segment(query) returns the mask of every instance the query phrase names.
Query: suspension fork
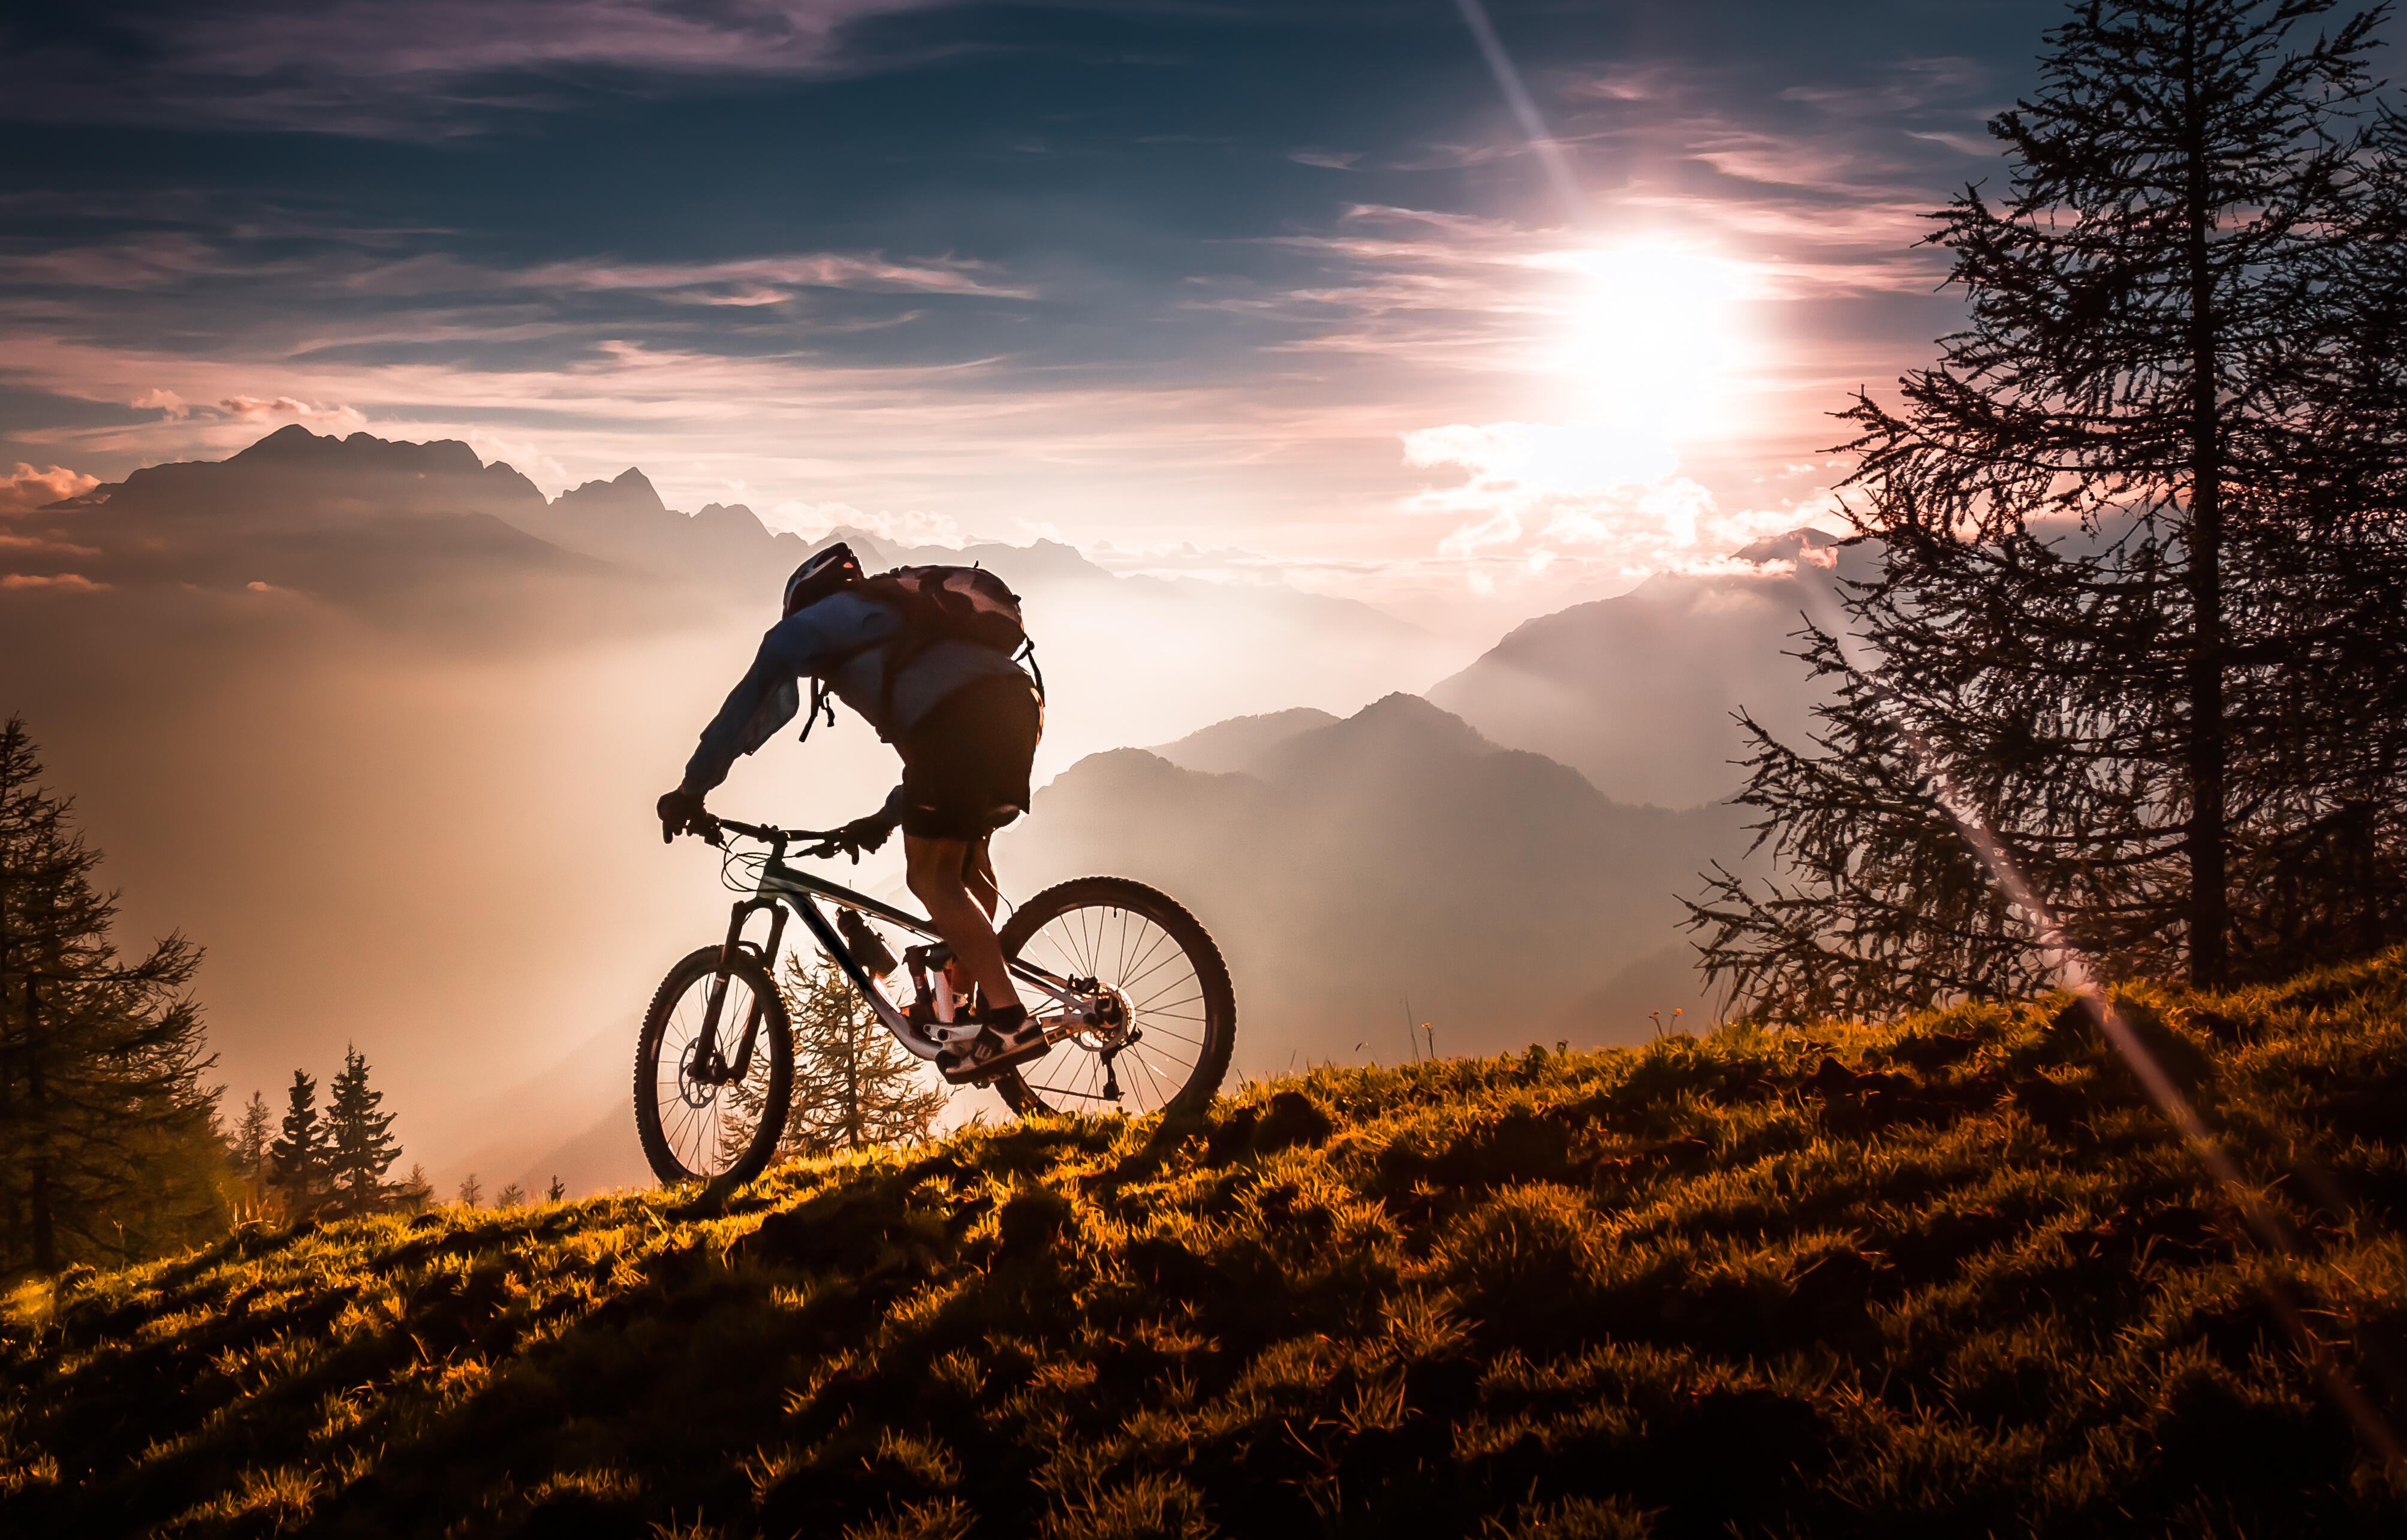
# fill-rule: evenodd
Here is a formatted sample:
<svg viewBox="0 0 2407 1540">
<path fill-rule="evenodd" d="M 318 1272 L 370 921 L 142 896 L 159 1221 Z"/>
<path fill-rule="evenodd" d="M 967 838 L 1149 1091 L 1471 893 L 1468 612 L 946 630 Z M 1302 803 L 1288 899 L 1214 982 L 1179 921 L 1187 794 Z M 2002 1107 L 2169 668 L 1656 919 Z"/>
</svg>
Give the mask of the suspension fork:
<svg viewBox="0 0 2407 1540">
<path fill-rule="evenodd" d="M 731 1081 L 741 1079 L 748 1071 L 765 1002 L 756 995 L 748 1012 L 732 1067 L 717 1057 L 717 1037 L 724 1009 L 728 984 L 736 961 L 744 947 L 742 934 L 752 913 L 765 909 L 771 914 L 771 927 L 762 955 L 765 966 L 774 967 L 788 916 L 783 905 L 768 898 L 755 898 L 733 905 L 730 926 L 722 947 L 719 965 L 713 977 L 705 1017 L 696 1041 L 695 1061 L 698 1065 L 719 1065 L 713 1072 Z"/>
</svg>

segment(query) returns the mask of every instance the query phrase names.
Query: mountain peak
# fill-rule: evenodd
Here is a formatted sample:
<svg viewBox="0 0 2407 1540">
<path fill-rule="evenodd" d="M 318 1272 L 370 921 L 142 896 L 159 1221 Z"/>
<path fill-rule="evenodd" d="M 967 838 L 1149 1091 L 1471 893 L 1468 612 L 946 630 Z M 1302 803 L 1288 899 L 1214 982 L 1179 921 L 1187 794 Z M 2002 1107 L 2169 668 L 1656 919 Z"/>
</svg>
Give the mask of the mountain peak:
<svg viewBox="0 0 2407 1540">
<path fill-rule="evenodd" d="M 1257 756 L 1252 769 L 1269 778 L 1300 774 L 1321 776 L 1335 763 L 1460 761 L 1495 754 L 1500 749 L 1464 720 L 1418 695 L 1399 692 L 1378 699 L 1345 720 L 1293 734 Z"/>
<path fill-rule="evenodd" d="M 1265 753 L 1300 734 L 1335 725 L 1340 719 L 1314 707 L 1296 707 L 1281 711 L 1228 719 L 1150 750 L 1157 756 L 1188 769 L 1207 774 L 1246 771 Z"/>
<path fill-rule="evenodd" d="M 1343 724 L 1435 734 L 1460 744 L 1489 749 L 1496 748 L 1462 719 L 1419 695 L 1397 691 L 1371 703 Z"/>
<path fill-rule="evenodd" d="M 1796 560 L 1807 549 L 1822 549 L 1841 543 L 1842 537 L 1810 525 L 1754 542 L 1732 554 L 1736 560 L 1760 563 L 1779 560 Z"/>
<path fill-rule="evenodd" d="M 613 513 L 631 511 L 655 515 L 666 510 L 652 484 L 640 469 L 632 466 L 611 480 L 593 479 L 563 492 L 550 504 L 554 509 L 573 509 L 587 513 L 606 511 Z"/>
<path fill-rule="evenodd" d="M 331 447 L 340 442 L 329 435 L 322 439 L 299 423 L 292 423 L 270 433 L 230 458 L 234 460 L 262 460 L 295 458 L 313 450 L 320 442 Z"/>
</svg>

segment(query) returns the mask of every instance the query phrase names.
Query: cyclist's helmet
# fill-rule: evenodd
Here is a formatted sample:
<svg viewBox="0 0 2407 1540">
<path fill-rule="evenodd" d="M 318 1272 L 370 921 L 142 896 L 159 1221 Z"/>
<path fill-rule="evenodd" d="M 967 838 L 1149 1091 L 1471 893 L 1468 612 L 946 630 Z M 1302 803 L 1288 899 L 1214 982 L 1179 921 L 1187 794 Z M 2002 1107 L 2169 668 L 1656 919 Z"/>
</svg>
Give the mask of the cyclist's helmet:
<svg viewBox="0 0 2407 1540">
<path fill-rule="evenodd" d="M 861 580 L 864 575 L 859 560 L 847 543 L 838 542 L 808 557 L 789 578 L 784 591 L 783 614 L 790 616 L 799 609 Z"/>
</svg>

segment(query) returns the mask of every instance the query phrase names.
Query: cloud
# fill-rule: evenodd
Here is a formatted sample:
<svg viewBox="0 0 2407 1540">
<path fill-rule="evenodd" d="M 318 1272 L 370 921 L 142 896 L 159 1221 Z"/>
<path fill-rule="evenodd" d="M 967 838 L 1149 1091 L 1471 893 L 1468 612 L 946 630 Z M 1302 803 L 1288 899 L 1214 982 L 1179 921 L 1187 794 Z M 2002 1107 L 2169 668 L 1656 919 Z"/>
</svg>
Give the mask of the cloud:
<svg viewBox="0 0 2407 1540">
<path fill-rule="evenodd" d="M 0 557 L 5 557 L 5 553 L 18 551 L 72 558 L 98 557 L 104 553 L 97 548 L 75 543 L 50 535 L 22 535 L 0 531 Z"/>
<path fill-rule="evenodd" d="M 976 275 L 993 270 L 981 262 L 943 259 L 897 264 L 876 256 L 833 253 L 812 253 L 692 264 L 616 265 L 585 263 L 548 264 L 510 275 L 506 281 L 528 288 L 596 292 L 618 290 L 683 290 L 742 285 L 747 293 L 784 297 L 762 285 L 1029 297 L 1027 290 L 992 285 Z M 749 298 L 718 301 L 721 303 L 760 303 Z"/>
<path fill-rule="evenodd" d="M 1724 513 L 1711 490 L 1680 473 L 1680 456 L 1670 444 L 1645 433 L 1596 423 L 1448 424 L 1403 435 L 1404 463 L 1415 467 L 1459 466 L 1469 474 L 1454 486 L 1425 487 L 1400 504 L 1406 513 L 1448 515 L 1460 521 L 1435 547 L 1441 556 L 1470 559 L 1488 551 L 1514 551 L 1532 529 L 1539 544 L 1518 556 L 1532 576 L 1547 571 L 1569 547 L 1588 550 L 1635 576 L 1660 571 L 1707 571 L 1736 549 L 1810 523 L 1835 530 L 1846 528 L 1832 494 L 1822 489 L 1789 506 Z M 1474 569 L 1474 588 L 1493 576 Z"/>
<path fill-rule="evenodd" d="M 1362 157 L 1361 151 L 1334 151 L 1314 149 L 1299 149 L 1290 151 L 1288 158 L 1295 163 L 1310 166 L 1338 170 L 1351 169 Z"/>
<path fill-rule="evenodd" d="M 1519 514 L 1510 506 L 1498 506 L 1483 520 L 1462 524 L 1438 543 L 1439 553 L 1446 555 L 1468 556 L 1485 547 L 1509 545 L 1518 542 L 1523 533 L 1523 525 Z"/>
<path fill-rule="evenodd" d="M 662 90 L 704 79 L 821 75 L 844 68 L 843 30 L 848 22 L 924 4 L 924 0 L 423 0 L 401 7 L 376 0 L 237 0 L 209 7 L 106 5 L 90 32 L 12 50 L 13 61 L 0 76 L 6 116 L 50 121 L 232 125 L 381 137 L 440 137 L 478 131 L 500 120 L 561 110 L 577 100 L 579 77 L 606 73 L 619 90 Z M 104 50 L 78 39 L 109 34 L 117 46 Z"/>
<path fill-rule="evenodd" d="M 95 592 L 108 590 L 110 585 L 104 582 L 95 582 L 78 574 L 35 575 L 9 573 L 0 575 L 0 590 L 16 591 L 42 591 L 63 592 Z"/>
<path fill-rule="evenodd" d="M 1560 424 L 1504 422 L 1481 425 L 1455 424 L 1404 434 L 1405 463 L 1419 468 L 1456 463 L 1472 471 L 1474 484 L 1516 487 L 1536 493 L 1580 493 L 1658 481 L 1678 468 L 1678 453 L 1661 438 L 1645 431 L 1590 422 Z"/>
<path fill-rule="evenodd" d="M 355 407 L 344 405 L 323 406 L 285 396 L 264 399 L 241 394 L 221 400 L 217 407 L 228 417 L 248 423 L 285 420 L 315 425 L 324 431 L 342 430 L 353 433 L 365 427 L 367 417 Z"/>
<path fill-rule="evenodd" d="M 44 470 L 37 470 L 33 464 L 17 463 L 9 478 L 0 484 L 0 513 L 28 510 L 88 492 L 100 484 L 98 478 L 54 464 Z"/>
<path fill-rule="evenodd" d="M 790 501 L 772 505 L 762 521 L 773 529 L 789 531 L 817 541 L 839 527 L 864 532 L 889 543 L 904 546 L 940 545 L 958 548 L 966 542 L 961 527 L 951 516 L 913 509 L 898 513 L 884 511 L 868 513 L 844 503 L 807 504 Z"/>
</svg>

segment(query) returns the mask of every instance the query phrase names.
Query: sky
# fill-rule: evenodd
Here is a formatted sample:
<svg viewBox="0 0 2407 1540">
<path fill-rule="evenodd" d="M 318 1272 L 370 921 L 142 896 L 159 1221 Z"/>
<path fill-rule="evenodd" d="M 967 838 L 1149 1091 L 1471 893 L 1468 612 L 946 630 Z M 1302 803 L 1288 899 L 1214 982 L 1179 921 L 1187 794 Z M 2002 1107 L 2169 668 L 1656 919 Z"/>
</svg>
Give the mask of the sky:
<svg viewBox="0 0 2407 1540">
<path fill-rule="evenodd" d="M 1916 0 L 1808 6 L 1757 0 L 1496 0 L 1487 14 L 1529 110 L 1521 115 L 1456 0 L 945 4 L 888 0 L 225 0 L 11 6 L 0 25 L 0 466 L 25 505 L 165 460 L 221 457 L 278 426 L 466 441 L 551 492 L 640 464 L 675 507 L 737 501 L 805 534 L 842 520 L 919 536 L 1061 537 L 1116 569 L 1270 579 L 1362 599 L 1467 638 L 1829 514 L 1835 408 L 1924 362 L 1958 315 L 1922 217 L 1964 182 L 1999 173 L 1984 121 L 2027 88 L 2053 3 Z"/>
</svg>

